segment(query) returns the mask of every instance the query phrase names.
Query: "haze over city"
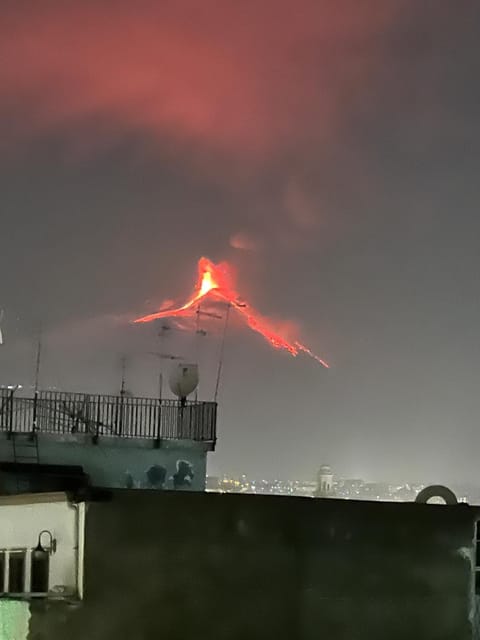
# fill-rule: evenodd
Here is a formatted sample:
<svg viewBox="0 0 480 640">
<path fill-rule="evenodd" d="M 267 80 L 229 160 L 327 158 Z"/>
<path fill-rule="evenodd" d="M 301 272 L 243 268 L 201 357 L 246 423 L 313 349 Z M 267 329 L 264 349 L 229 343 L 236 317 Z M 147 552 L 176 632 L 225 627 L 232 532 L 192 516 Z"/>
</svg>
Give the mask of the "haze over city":
<svg viewBox="0 0 480 640">
<path fill-rule="evenodd" d="M 480 224 L 477 212 L 479 151 L 477 57 L 480 8 L 476 3 L 355 1 L 172 2 L 85 1 L 77 4 L 20 0 L 2 6 L 0 64 L 0 188 L 2 195 L 0 242 L 0 308 L 4 310 L 4 343 L 0 348 L 0 384 L 33 384 L 39 325 L 43 334 L 41 385 L 69 390 L 119 392 L 121 354 L 128 354 L 127 385 L 134 395 L 157 394 L 158 362 L 146 354 L 163 349 L 200 361 L 200 397 L 213 398 L 224 321 L 204 317 L 200 336 L 193 325 L 173 329 L 160 346 L 157 324 L 134 325 L 131 320 L 158 310 L 162 302 L 183 303 L 192 292 L 198 258 L 205 255 L 216 263 L 226 259 L 236 273 L 239 291 L 250 304 L 331 364 L 328 370 L 306 356 L 278 351 L 233 315 L 227 332 L 219 397 L 218 449 L 210 459 L 211 475 L 246 473 L 257 478 L 313 478 L 320 463 L 327 462 L 342 476 L 381 481 L 463 483 L 478 480 L 479 350 L 478 242 Z"/>
</svg>

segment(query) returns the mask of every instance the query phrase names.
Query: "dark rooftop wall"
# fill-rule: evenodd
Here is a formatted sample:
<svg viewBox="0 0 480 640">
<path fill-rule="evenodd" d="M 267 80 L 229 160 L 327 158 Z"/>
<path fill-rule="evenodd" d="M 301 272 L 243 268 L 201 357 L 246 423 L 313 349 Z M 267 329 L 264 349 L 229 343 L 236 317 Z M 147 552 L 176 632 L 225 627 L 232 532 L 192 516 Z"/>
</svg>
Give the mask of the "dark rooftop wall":
<svg viewBox="0 0 480 640">
<path fill-rule="evenodd" d="M 82 434 L 59 434 L 55 436 L 48 434 L 39 434 L 38 439 L 39 463 L 53 465 L 81 466 L 91 479 L 92 485 L 116 488 L 140 488 L 175 489 L 176 479 L 183 484 L 183 489 L 190 489 L 194 491 L 204 491 L 206 482 L 206 462 L 208 447 L 205 443 L 185 441 L 164 441 L 159 448 L 155 447 L 154 440 L 113 437 L 99 438 L 98 444 L 92 444 L 92 439 Z M 0 431 L 0 463 L 14 463 L 14 456 L 12 440 L 8 440 L 7 434 Z M 32 450 L 26 450 L 25 445 L 28 441 L 28 435 L 21 434 L 16 436 L 16 446 L 20 456 L 32 455 Z M 0 494 L 4 484 L 4 492 L 11 492 L 11 484 L 0 469 Z M 162 479 L 154 487 L 149 477 L 152 469 L 156 470 L 156 477 Z M 39 481 L 38 475 L 36 479 L 25 491 L 36 491 Z M 12 485 L 16 487 L 16 476 Z M 36 464 L 36 460 L 27 460 Z"/>
<path fill-rule="evenodd" d="M 148 640 L 152 639 L 211 640 L 289 639 L 370 640 L 462 640 L 472 637 L 470 626 L 473 542 L 476 511 L 462 504 L 454 507 L 411 504 L 388 504 L 262 496 L 114 491 L 111 501 L 91 503 L 87 512 L 85 601 L 76 608 L 60 603 L 32 603 L 31 636 L 34 640 Z"/>
</svg>

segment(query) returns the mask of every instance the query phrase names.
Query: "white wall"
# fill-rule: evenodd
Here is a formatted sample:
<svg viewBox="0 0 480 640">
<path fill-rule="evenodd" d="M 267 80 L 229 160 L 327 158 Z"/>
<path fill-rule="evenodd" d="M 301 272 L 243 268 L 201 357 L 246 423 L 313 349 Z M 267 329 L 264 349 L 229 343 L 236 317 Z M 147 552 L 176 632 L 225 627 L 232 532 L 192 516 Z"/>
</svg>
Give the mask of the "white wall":
<svg viewBox="0 0 480 640">
<path fill-rule="evenodd" d="M 21 496 L 0 498 L 0 550 L 32 549 L 37 545 L 39 532 L 45 529 L 51 532 L 57 543 L 57 550 L 50 557 L 50 591 L 57 586 L 66 586 L 73 593 L 81 592 L 81 585 L 83 558 L 84 505 L 82 502 L 78 507 L 70 504 L 62 494 L 40 494 L 29 496 Z M 42 545 L 46 548 L 49 544 L 49 536 L 45 533 L 42 537 Z M 27 586 L 29 583 L 29 565 L 27 571 Z"/>
</svg>

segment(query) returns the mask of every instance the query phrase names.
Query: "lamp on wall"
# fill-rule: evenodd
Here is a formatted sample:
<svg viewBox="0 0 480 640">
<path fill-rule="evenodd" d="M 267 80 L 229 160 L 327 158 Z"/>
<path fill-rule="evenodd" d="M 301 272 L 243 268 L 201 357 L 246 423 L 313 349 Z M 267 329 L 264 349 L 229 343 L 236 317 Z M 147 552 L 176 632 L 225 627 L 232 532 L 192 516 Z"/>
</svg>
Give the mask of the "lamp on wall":
<svg viewBox="0 0 480 640">
<path fill-rule="evenodd" d="M 38 534 L 38 539 L 37 546 L 33 549 L 33 553 L 34 557 L 38 558 L 42 557 L 46 554 L 51 555 L 56 552 L 57 545 L 57 541 L 49 530 L 43 530 Z M 42 536 L 45 534 L 49 536 L 49 546 L 45 547 L 42 544 Z"/>
<path fill-rule="evenodd" d="M 49 590 L 50 562 L 50 556 L 56 552 L 57 544 L 56 540 L 49 530 L 42 530 L 38 535 L 38 539 L 37 546 L 32 550 L 31 563 L 31 592 L 35 594 L 41 594 L 46 595 Z M 42 543 L 42 536 L 48 536 L 49 541 L 45 547 Z"/>
</svg>

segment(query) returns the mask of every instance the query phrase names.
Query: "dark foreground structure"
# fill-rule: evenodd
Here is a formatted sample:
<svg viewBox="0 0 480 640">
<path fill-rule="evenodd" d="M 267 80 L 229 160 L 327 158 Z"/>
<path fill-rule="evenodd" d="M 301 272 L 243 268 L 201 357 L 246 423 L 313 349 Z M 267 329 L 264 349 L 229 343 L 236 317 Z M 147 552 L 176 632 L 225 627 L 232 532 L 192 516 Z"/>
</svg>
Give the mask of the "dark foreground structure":
<svg viewBox="0 0 480 640">
<path fill-rule="evenodd" d="M 31 640 L 150 640 L 158 638 L 185 640 L 248 640 L 258 638 L 276 640 L 386 640 L 469 640 L 475 637 L 476 509 L 465 505 L 448 506 L 410 503 L 399 504 L 207 493 L 110 490 L 88 497 L 85 510 L 83 600 L 41 598 L 29 599 L 30 615 L 27 638 Z M 57 554 L 63 544 L 59 536 Z"/>
<path fill-rule="evenodd" d="M 429 487 L 416 499 L 425 501 L 439 494 L 449 505 L 383 503 L 267 496 L 205 493 L 206 459 L 216 442 L 216 403 L 210 403 L 37 391 L 32 398 L 16 397 L 16 390 L 0 390 L 0 640 L 257 640 L 472 640 L 478 636 L 477 522 L 479 511 L 457 501 L 445 487 Z"/>
</svg>

